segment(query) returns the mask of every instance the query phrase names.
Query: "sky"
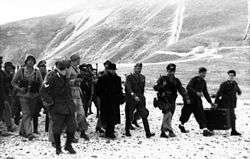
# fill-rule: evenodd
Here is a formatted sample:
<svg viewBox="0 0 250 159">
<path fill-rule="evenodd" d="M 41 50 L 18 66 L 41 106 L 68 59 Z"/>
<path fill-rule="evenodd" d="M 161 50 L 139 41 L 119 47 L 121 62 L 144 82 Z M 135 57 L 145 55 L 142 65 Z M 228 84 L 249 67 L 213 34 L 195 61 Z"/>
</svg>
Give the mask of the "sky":
<svg viewBox="0 0 250 159">
<path fill-rule="evenodd" d="M 55 14 L 71 8 L 85 0 L 0 0 L 0 25 L 3 24 L 10 22 L 33 17 L 37 17 L 46 15 L 51 14 Z"/>
</svg>

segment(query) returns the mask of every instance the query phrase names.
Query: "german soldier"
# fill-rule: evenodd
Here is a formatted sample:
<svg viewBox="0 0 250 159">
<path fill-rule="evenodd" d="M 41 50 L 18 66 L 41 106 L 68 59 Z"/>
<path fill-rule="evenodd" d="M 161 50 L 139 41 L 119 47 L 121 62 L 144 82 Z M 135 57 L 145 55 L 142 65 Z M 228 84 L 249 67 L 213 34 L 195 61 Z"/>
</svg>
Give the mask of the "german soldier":
<svg viewBox="0 0 250 159">
<path fill-rule="evenodd" d="M 186 91 L 183 87 L 181 81 L 177 78 L 175 76 L 176 69 L 176 65 L 172 63 L 166 67 L 167 71 L 167 75 L 166 76 L 162 76 L 158 79 L 157 83 L 154 87 L 154 90 L 157 91 L 158 100 L 162 101 L 163 105 L 162 110 L 163 115 L 163 119 L 161 129 L 161 133 L 160 137 L 164 137 L 166 138 L 171 137 L 175 137 L 176 136 L 174 132 L 171 124 L 172 122 L 172 118 L 175 111 L 177 94 L 177 91 L 181 94 L 184 100 L 185 101 L 190 102 Z M 169 136 L 165 134 L 165 132 L 169 132 Z"/>
<path fill-rule="evenodd" d="M 126 118 L 126 127 L 125 125 L 126 136 L 131 136 L 130 131 L 131 125 L 131 121 L 133 121 L 133 113 L 136 109 L 142 118 L 143 123 L 145 132 L 146 132 L 146 137 L 149 138 L 155 135 L 155 134 L 150 132 L 149 124 L 147 118 L 149 114 L 149 112 L 146 108 L 146 100 L 144 95 L 145 85 L 145 76 L 141 74 L 142 66 L 142 65 L 143 64 L 139 63 L 134 66 L 134 73 L 131 74 L 126 77 L 125 87 L 126 97 L 126 104 L 125 108 Z"/>
</svg>

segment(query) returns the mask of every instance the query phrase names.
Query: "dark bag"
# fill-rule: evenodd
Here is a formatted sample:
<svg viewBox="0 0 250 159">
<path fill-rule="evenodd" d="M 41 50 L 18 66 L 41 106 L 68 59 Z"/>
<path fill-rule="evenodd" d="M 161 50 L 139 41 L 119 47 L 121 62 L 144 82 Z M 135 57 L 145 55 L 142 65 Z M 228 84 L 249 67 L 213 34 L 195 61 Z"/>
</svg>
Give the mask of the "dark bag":
<svg viewBox="0 0 250 159">
<path fill-rule="evenodd" d="M 230 116 L 230 112 L 229 109 L 215 109 L 207 108 L 203 110 L 205 111 L 204 112 L 206 117 L 207 122 L 207 126 L 209 130 L 227 130 L 231 128 Z"/>
<path fill-rule="evenodd" d="M 166 102 L 163 100 L 159 98 L 154 98 L 153 103 L 154 107 L 157 108 L 157 107 L 161 110 L 162 110 L 163 113 L 166 113 L 170 110 L 171 106 L 168 102 Z"/>
</svg>

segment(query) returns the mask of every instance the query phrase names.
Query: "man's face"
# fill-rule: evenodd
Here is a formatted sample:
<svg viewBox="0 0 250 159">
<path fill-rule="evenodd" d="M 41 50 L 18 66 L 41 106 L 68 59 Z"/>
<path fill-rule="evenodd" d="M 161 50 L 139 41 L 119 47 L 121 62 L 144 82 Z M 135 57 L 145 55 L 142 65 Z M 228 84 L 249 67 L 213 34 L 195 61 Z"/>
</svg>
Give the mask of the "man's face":
<svg viewBox="0 0 250 159">
<path fill-rule="evenodd" d="M 134 67 L 134 72 L 138 74 L 141 73 L 142 69 L 142 67 Z"/>
<path fill-rule="evenodd" d="M 175 70 L 167 70 L 168 75 L 175 75 Z"/>
<path fill-rule="evenodd" d="M 229 73 L 228 75 L 229 77 L 227 78 L 231 81 L 232 81 L 236 78 L 235 77 L 234 73 Z"/>
<path fill-rule="evenodd" d="M 72 65 L 77 66 L 80 64 L 80 58 L 79 58 L 74 61 L 72 61 Z"/>
<path fill-rule="evenodd" d="M 43 65 L 39 67 L 39 70 L 42 72 L 46 72 L 46 65 Z"/>
<path fill-rule="evenodd" d="M 34 62 L 32 59 L 29 59 L 26 64 L 28 66 L 33 67 L 35 63 Z"/>
<path fill-rule="evenodd" d="M 199 73 L 200 77 L 205 78 L 207 73 L 208 72 L 201 72 Z"/>
</svg>

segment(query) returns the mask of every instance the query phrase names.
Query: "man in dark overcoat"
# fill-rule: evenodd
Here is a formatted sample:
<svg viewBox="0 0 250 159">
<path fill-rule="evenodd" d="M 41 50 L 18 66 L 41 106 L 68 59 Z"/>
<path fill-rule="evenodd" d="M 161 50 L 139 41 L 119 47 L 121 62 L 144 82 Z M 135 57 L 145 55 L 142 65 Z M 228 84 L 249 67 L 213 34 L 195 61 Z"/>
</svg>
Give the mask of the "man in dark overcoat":
<svg viewBox="0 0 250 159">
<path fill-rule="evenodd" d="M 232 129 L 231 134 L 231 135 L 235 135 L 239 136 L 241 135 L 240 133 L 236 131 L 236 125 L 235 123 L 236 119 L 235 110 L 237 103 L 237 94 L 240 95 L 242 94 L 241 90 L 238 85 L 239 84 L 235 81 L 236 71 L 234 70 L 229 70 L 228 72 L 228 76 L 229 76 L 228 80 L 222 83 L 216 95 L 215 103 L 218 105 L 218 108 L 224 108 L 229 109 Z"/>
<path fill-rule="evenodd" d="M 114 131 L 115 127 L 116 124 L 120 124 L 120 107 L 119 107 L 122 102 L 123 93 L 122 91 L 121 78 L 117 75 L 115 71 L 116 69 L 116 65 L 112 63 L 107 69 L 107 73 L 106 73 L 98 79 L 96 89 L 97 97 L 100 98 L 101 103 L 100 104 L 100 114 L 101 124 L 106 125 L 105 136 L 107 138 L 109 138 L 114 139 L 115 137 Z"/>
<path fill-rule="evenodd" d="M 139 63 L 134 66 L 134 73 L 131 74 L 126 77 L 125 87 L 126 97 L 126 103 L 125 107 L 126 121 L 125 131 L 126 136 L 131 136 L 130 131 L 131 125 L 131 121 L 133 121 L 134 113 L 132 113 L 136 110 L 138 112 L 142 119 L 146 136 L 148 139 L 149 137 L 156 135 L 150 132 L 149 124 L 147 118 L 149 114 L 149 112 L 146 107 L 146 99 L 144 95 L 145 87 L 145 76 L 141 74 L 142 67 L 142 63 Z"/>
</svg>

